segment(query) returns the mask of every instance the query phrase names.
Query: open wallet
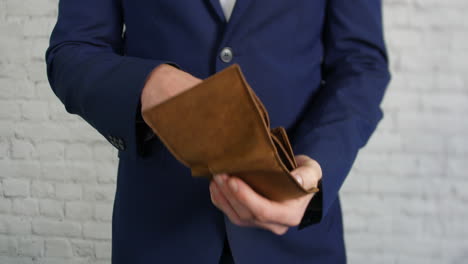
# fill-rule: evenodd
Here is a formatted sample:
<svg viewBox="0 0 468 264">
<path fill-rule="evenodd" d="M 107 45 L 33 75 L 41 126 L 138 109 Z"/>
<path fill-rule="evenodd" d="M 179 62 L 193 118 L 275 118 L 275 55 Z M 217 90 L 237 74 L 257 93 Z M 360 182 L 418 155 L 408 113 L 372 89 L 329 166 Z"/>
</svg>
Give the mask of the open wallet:
<svg viewBox="0 0 468 264">
<path fill-rule="evenodd" d="M 210 179 L 214 174 L 225 173 L 238 177 L 244 181 L 257 192 L 267 198 L 277 201 L 295 198 L 318 191 L 316 187 L 305 189 L 294 179 L 290 172 L 297 167 L 293 152 L 286 131 L 283 127 L 270 128 L 270 120 L 265 107 L 247 82 L 238 64 L 234 64 L 209 77 L 191 88 L 180 93 L 157 105 L 142 112 L 143 118 L 175 158 L 190 169 L 192 177 L 202 177 Z"/>
</svg>

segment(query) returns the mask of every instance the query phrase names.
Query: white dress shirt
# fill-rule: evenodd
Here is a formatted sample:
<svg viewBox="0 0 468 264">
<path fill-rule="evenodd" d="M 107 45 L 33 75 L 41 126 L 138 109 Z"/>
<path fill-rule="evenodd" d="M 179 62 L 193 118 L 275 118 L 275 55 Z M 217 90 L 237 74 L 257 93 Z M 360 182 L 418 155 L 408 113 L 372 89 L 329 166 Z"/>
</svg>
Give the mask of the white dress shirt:
<svg viewBox="0 0 468 264">
<path fill-rule="evenodd" d="M 229 21 L 232 11 L 236 2 L 236 0 L 220 0 L 221 5 L 225 16 L 227 21 Z"/>
</svg>

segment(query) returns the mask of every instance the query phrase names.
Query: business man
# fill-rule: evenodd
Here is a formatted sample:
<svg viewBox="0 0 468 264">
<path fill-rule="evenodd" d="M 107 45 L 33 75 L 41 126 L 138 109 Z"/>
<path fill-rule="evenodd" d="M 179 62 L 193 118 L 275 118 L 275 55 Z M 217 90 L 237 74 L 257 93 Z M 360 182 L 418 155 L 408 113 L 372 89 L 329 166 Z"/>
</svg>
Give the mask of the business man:
<svg viewBox="0 0 468 264">
<path fill-rule="evenodd" d="M 113 264 L 185 263 L 346 263 L 340 203 L 338 192 L 352 165 L 358 151 L 367 141 L 382 117 L 380 104 L 390 77 L 382 29 L 381 0 L 296 0 L 239 0 L 235 1 L 213 0 L 60 0 L 58 19 L 46 54 L 48 78 L 52 88 L 70 113 L 78 114 L 118 149 L 119 163 L 112 232 L 112 260 Z M 248 81 L 268 110 L 272 127 L 285 126 L 299 166 L 293 173 L 300 184 L 320 187 L 320 193 L 278 203 L 260 196 L 234 175 L 219 174 L 212 182 L 191 177 L 190 170 L 178 162 L 146 125 L 141 115 L 141 110 L 158 104 L 234 63 L 239 64 Z M 181 123 L 185 113 L 180 113 Z"/>
</svg>

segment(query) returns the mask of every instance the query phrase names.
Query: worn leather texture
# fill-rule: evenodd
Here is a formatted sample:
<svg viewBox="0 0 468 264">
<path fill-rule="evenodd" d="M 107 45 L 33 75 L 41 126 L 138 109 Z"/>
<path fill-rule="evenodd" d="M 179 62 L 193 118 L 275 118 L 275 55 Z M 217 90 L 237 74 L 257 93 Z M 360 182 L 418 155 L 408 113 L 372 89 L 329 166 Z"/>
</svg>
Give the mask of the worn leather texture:
<svg viewBox="0 0 468 264">
<path fill-rule="evenodd" d="M 197 85 L 143 112 L 143 117 L 151 128 L 177 160 L 191 169 L 192 176 L 210 178 L 217 173 L 226 173 L 239 177 L 252 187 L 257 192 L 270 199 L 279 201 L 298 197 L 313 192 L 317 192 L 319 188 L 304 189 L 293 177 L 290 173 L 297 166 L 286 131 L 283 127 L 270 128 L 270 122 L 267 110 L 246 80 L 238 64 L 234 64 L 207 78 Z"/>
</svg>

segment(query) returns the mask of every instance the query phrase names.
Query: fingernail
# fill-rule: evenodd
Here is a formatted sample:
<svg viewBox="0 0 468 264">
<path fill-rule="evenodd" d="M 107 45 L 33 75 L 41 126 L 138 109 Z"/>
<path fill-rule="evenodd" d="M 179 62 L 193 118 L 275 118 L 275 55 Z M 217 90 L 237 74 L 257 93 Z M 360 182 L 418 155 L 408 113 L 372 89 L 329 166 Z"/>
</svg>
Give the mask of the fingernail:
<svg viewBox="0 0 468 264">
<path fill-rule="evenodd" d="M 237 192 L 238 188 L 238 186 L 235 180 L 230 180 L 229 182 L 231 189 L 235 192 Z"/>
<path fill-rule="evenodd" d="M 215 180 L 220 187 L 223 183 L 223 180 L 220 174 L 217 174 L 214 176 Z"/>
<path fill-rule="evenodd" d="M 301 175 L 296 173 L 295 173 L 291 175 L 293 175 L 293 176 L 296 180 L 302 187 L 303 184 L 303 179 Z"/>
</svg>

